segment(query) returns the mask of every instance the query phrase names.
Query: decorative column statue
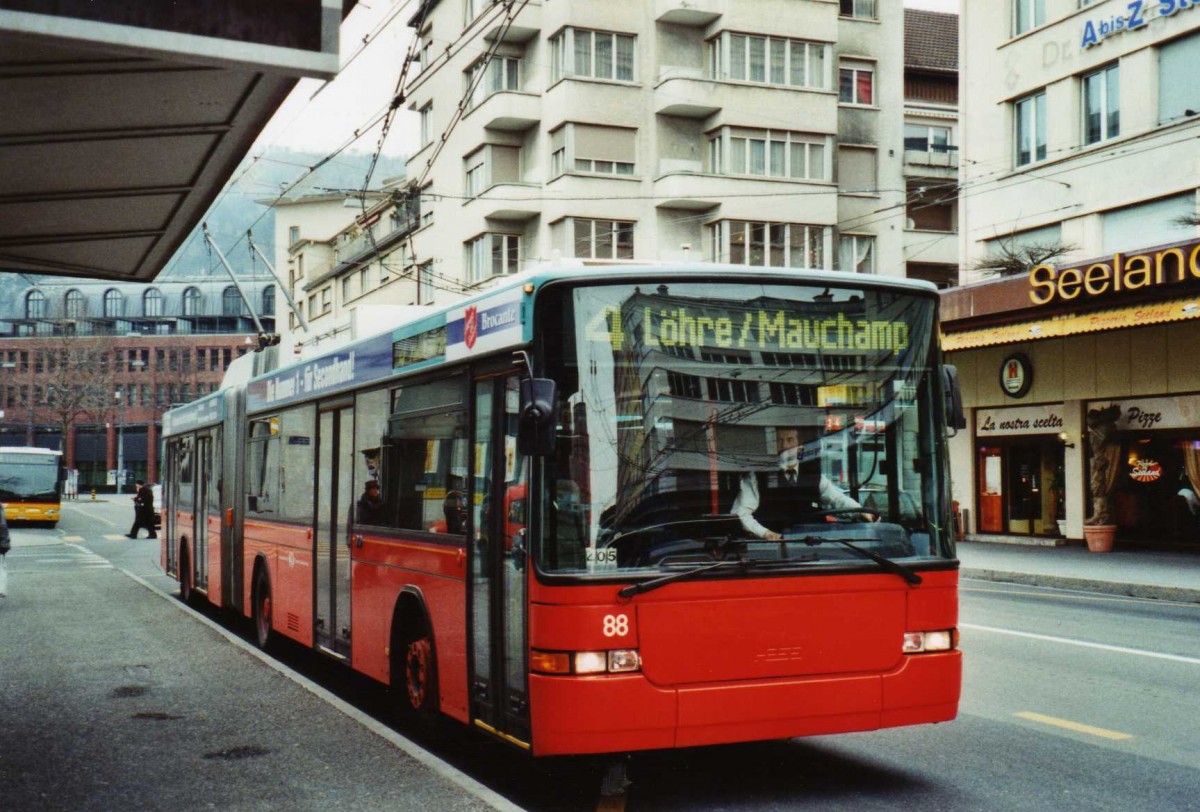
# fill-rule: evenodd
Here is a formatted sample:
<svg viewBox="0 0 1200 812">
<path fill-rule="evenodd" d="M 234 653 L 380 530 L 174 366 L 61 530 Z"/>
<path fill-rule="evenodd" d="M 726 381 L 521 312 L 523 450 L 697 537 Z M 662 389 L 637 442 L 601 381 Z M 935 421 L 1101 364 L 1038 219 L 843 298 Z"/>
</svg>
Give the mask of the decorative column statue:
<svg viewBox="0 0 1200 812">
<path fill-rule="evenodd" d="M 1119 464 L 1120 451 L 1116 423 L 1121 413 L 1121 406 L 1114 404 L 1102 409 L 1088 409 L 1086 419 L 1089 435 L 1090 459 L 1090 492 L 1092 500 L 1092 515 L 1085 520 L 1086 525 L 1111 525 L 1110 508 L 1110 497 Z"/>
</svg>

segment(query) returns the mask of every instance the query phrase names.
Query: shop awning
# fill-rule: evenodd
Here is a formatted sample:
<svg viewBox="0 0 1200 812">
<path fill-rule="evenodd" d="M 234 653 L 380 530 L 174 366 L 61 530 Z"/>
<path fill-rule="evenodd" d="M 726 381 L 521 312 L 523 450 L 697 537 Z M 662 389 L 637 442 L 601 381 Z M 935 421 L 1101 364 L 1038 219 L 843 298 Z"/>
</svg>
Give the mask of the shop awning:
<svg viewBox="0 0 1200 812">
<path fill-rule="evenodd" d="M 987 346 L 1001 345 L 1080 334 L 1135 327 L 1200 318 L 1200 295 L 1111 309 L 1060 315 L 1043 319 L 1024 321 L 975 329 L 942 333 L 942 345 L 945 352 Z"/>
</svg>

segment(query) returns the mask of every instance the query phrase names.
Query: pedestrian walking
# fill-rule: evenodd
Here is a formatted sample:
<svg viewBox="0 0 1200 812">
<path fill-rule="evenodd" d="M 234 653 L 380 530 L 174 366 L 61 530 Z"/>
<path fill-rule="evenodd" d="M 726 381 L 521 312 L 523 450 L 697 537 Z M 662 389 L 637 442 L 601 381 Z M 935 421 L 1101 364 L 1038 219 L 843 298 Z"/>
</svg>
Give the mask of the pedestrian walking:
<svg viewBox="0 0 1200 812">
<path fill-rule="evenodd" d="M 7 591 L 7 580 L 6 557 L 7 552 L 11 549 L 11 543 L 9 531 L 5 516 L 5 509 L 3 504 L 0 504 L 0 598 L 6 597 Z"/>
<path fill-rule="evenodd" d="M 152 489 L 141 480 L 136 481 L 137 490 L 133 500 L 135 508 L 135 520 L 132 528 L 127 535 L 128 538 L 136 539 L 140 528 L 146 528 L 149 532 L 148 538 L 152 539 L 156 538 L 154 497 Z"/>
</svg>

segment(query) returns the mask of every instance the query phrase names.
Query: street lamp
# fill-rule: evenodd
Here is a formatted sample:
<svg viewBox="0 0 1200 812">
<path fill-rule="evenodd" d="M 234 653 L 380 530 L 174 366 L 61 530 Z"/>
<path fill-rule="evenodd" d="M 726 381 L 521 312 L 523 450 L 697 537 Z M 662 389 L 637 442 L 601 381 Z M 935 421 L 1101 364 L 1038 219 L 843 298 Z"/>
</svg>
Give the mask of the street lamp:
<svg viewBox="0 0 1200 812">
<path fill-rule="evenodd" d="M 123 392 L 119 387 L 114 394 L 118 409 L 118 434 L 117 485 L 118 493 L 123 492 L 123 487 L 125 483 L 123 437 L 124 419 L 124 405 Z"/>
</svg>

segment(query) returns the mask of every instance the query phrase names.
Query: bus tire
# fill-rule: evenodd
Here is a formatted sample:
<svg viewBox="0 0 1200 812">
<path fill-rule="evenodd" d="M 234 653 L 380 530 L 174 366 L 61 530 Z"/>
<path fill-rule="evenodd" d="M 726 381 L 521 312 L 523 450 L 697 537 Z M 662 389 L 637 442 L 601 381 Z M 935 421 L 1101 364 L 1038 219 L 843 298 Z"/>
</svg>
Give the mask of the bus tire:
<svg viewBox="0 0 1200 812">
<path fill-rule="evenodd" d="M 272 598 L 269 578 L 265 565 L 260 563 L 255 568 L 252 596 L 252 612 L 255 634 L 255 641 L 259 648 L 265 651 L 272 647 L 274 636 L 272 628 Z"/>
<path fill-rule="evenodd" d="M 180 597 L 183 602 L 190 606 L 194 599 L 194 595 L 189 561 L 186 543 L 181 541 L 179 551 L 178 568 L 180 588 Z"/>
<path fill-rule="evenodd" d="M 397 716 L 406 723 L 415 723 L 427 729 L 432 727 L 439 715 L 438 681 L 436 655 L 431 627 L 423 610 L 414 607 L 414 601 L 406 601 L 407 607 L 397 611 L 393 626 L 391 685 L 397 696 L 395 702 Z"/>
</svg>

